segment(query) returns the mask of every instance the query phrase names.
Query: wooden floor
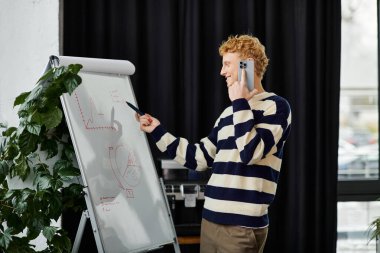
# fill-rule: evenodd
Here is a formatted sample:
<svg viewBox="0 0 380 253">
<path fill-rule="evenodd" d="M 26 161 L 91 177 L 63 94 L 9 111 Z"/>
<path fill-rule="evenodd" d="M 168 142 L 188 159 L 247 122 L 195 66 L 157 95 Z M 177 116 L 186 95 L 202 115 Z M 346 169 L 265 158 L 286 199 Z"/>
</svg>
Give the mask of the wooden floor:
<svg viewBox="0 0 380 253">
<path fill-rule="evenodd" d="M 197 244 L 201 243 L 200 242 L 200 237 L 198 236 L 181 236 L 183 237 L 178 237 L 178 241 L 180 245 Z"/>
</svg>

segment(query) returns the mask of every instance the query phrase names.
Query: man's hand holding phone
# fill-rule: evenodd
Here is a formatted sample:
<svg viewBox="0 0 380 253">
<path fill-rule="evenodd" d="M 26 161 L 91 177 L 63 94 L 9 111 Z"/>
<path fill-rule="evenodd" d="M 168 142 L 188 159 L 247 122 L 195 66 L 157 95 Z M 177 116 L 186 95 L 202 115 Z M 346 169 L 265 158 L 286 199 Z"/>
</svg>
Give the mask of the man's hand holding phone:
<svg viewBox="0 0 380 253">
<path fill-rule="evenodd" d="M 240 98 L 244 98 L 248 100 L 250 100 L 254 95 L 258 93 L 258 92 L 254 87 L 254 65 L 253 60 L 247 60 L 245 61 L 241 61 L 239 62 L 238 71 L 238 81 L 234 81 L 236 82 L 228 88 L 229 96 L 230 100 L 233 101 Z"/>
<path fill-rule="evenodd" d="M 241 60 L 243 61 L 239 61 L 238 77 L 238 81 L 241 82 L 242 77 L 242 73 L 245 72 L 245 74 L 246 86 L 247 86 L 249 91 L 252 91 L 254 88 L 254 61 L 252 60 Z"/>
</svg>

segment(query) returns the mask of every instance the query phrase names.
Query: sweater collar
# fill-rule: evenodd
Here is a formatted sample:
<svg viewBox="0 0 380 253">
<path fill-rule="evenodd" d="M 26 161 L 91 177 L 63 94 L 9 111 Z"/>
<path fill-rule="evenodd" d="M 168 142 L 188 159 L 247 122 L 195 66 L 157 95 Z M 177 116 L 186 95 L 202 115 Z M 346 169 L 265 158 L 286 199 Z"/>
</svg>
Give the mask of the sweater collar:
<svg viewBox="0 0 380 253">
<path fill-rule="evenodd" d="M 275 94 L 276 93 L 269 92 L 263 91 L 265 92 L 262 92 L 253 96 L 253 97 L 249 100 L 253 102 L 263 100 L 271 96 L 274 96 Z"/>
</svg>

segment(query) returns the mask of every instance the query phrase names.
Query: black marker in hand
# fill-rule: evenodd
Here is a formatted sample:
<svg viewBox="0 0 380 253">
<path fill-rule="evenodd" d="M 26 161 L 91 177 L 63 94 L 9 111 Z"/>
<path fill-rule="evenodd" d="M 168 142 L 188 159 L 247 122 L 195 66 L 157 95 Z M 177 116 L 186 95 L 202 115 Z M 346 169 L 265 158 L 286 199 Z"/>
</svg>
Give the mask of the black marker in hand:
<svg viewBox="0 0 380 253">
<path fill-rule="evenodd" d="M 126 102 L 128 105 L 130 107 L 141 116 L 145 114 L 144 112 L 143 112 L 132 104 L 126 101 Z"/>
<path fill-rule="evenodd" d="M 130 107 L 137 113 L 141 116 L 143 116 L 145 113 L 130 103 L 126 101 L 126 102 L 128 105 Z M 151 124 L 152 121 L 153 120 L 149 118 L 148 120 Z"/>
</svg>

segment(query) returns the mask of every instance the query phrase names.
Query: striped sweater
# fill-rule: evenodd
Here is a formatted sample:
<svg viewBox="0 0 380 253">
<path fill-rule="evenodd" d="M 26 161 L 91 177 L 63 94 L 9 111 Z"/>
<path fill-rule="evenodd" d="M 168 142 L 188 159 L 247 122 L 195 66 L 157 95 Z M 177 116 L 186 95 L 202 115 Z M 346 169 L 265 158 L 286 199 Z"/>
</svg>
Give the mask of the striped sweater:
<svg viewBox="0 0 380 253">
<path fill-rule="evenodd" d="M 153 130 L 152 136 L 160 150 L 167 153 L 171 158 L 188 168 L 201 171 L 212 167 L 212 174 L 206 187 L 203 214 L 203 218 L 214 223 L 258 228 L 268 226 L 268 208 L 275 196 L 283 154 L 284 144 L 290 132 L 291 118 L 291 111 L 288 102 L 283 98 L 273 93 L 264 92 L 254 96 L 251 100 L 241 99 L 234 100 L 231 106 L 225 109 L 216 122 L 210 134 L 197 144 L 190 144 L 186 139 L 174 137 L 160 125 Z"/>
</svg>

